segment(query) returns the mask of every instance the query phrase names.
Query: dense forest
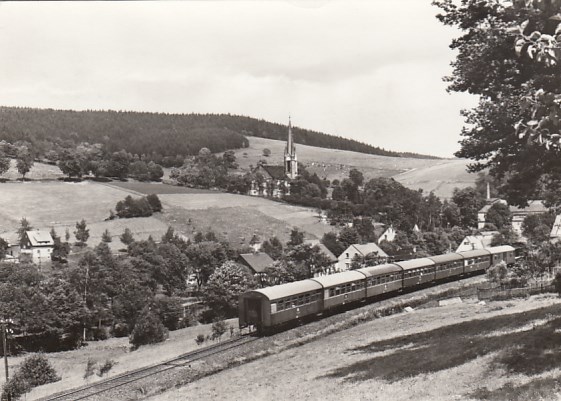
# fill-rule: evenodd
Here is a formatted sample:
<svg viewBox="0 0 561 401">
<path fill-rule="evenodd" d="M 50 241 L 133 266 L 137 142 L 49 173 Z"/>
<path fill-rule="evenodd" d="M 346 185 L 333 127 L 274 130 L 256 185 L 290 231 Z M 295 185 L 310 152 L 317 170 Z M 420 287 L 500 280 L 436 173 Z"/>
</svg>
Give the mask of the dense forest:
<svg viewBox="0 0 561 401">
<path fill-rule="evenodd" d="M 162 156 L 195 155 L 203 146 L 215 153 L 230 149 L 248 147 L 248 141 L 245 136 L 253 136 L 279 140 L 286 140 L 287 126 L 247 117 L 224 114 L 175 114 L 119 111 L 78 111 L 6 107 L 0 107 L 0 138 L 9 142 L 26 141 L 31 143 L 36 153 L 45 153 L 51 141 L 64 141 L 98 143 L 104 144 L 107 152 L 119 151 L 123 149 L 132 154 L 157 154 Z M 353 140 L 294 127 L 295 142 L 305 145 L 387 156 L 425 158 L 432 157 L 410 153 L 402 153 L 389 151 Z"/>
</svg>

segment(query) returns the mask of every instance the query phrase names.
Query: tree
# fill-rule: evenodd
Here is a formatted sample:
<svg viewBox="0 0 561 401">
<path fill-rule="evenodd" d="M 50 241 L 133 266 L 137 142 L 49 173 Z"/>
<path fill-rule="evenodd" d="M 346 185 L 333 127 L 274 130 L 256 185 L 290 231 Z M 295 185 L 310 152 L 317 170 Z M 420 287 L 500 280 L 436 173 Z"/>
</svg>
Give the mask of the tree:
<svg viewBox="0 0 561 401">
<path fill-rule="evenodd" d="M 463 228 L 476 227 L 477 225 L 477 213 L 483 206 L 485 202 L 483 198 L 477 193 L 473 187 L 469 187 L 462 189 L 454 189 L 453 193 L 452 200 L 459 210 L 460 214 L 460 223 Z"/>
<path fill-rule="evenodd" d="M 25 242 L 27 237 L 26 232 L 29 231 L 33 230 L 33 228 L 29 222 L 24 216 L 20 221 L 20 226 L 17 231 L 20 246 L 23 246 Z"/>
<path fill-rule="evenodd" d="M 437 16 L 443 24 L 456 27 L 463 31 L 463 35 L 452 42 L 451 47 L 457 51 L 452 76 L 445 78 L 449 83 L 448 91 L 467 92 L 479 96 L 479 104 L 471 110 L 463 112 L 468 125 L 462 129 L 463 140 L 457 156 L 469 158 L 476 161 L 469 166 L 471 171 L 478 171 L 489 167 L 490 174 L 504 182 L 500 189 L 510 205 L 524 206 L 529 199 L 539 199 L 540 181 L 546 176 L 558 182 L 561 177 L 561 166 L 558 161 L 561 133 L 559 100 L 561 96 L 559 78 L 561 70 L 559 40 L 559 1 L 496 1 L 466 0 L 458 4 L 450 0 L 434 1 L 443 12 Z"/>
<path fill-rule="evenodd" d="M 261 245 L 260 250 L 265 253 L 269 255 L 273 260 L 280 260 L 283 255 L 283 246 L 280 240 L 275 236 L 265 241 Z"/>
<path fill-rule="evenodd" d="M 112 242 L 112 237 L 108 229 L 106 229 L 102 234 L 101 240 L 106 243 L 108 243 Z"/>
<path fill-rule="evenodd" d="M 290 236 L 290 240 L 287 242 L 287 246 L 290 247 L 296 246 L 302 244 L 304 241 L 304 233 L 297 228 L 293 228 L 291 231 Z"/>
<path fill-rule="evenodd" d="M 153 212 L 161 212 L 162 210 L 162 206 L 161 202 L 159 198 L 156 194 L 150 194 L 146 196 L 146 199 L 151 208 Z"/>
<path fill-rule="evenodd" d="M 490 267 L 487 271 L 486 276 L 489 281 L 496 284 L 500 286 L 504 285 L 508 275 L 508 272 L 506 264 L 503 260 L 495 265 Z"/>
<path fill-rule="evenodd" d="M 489 223 L 494 224 L 497 228 L 499 230 L 511 224 L 511 220 L 512 218 L 509 206 L 502 203 L 497 202 L 490 207 L 486 215 L 486 221 Z"/>
<path fill-rule="evenodd" d="M 364 181 L 364 177 L 361 171 L 358 170 L 354 168 L 349 171 L 349 179 L 358 187 L 363 185 Z"/>
<path fill-rule="evenodd" d="M 140 313 L 133 330 L 129 338 L 129 341 L 136 349 L 143 345 L 151 344 L 165 341 L 168 336 L 168 331 L 159 319 L 158 315 L 151 311 L 149 307 L 145 307 Z"/>
<path fill-rule="evenodd" d="M 22 174 L 22 178 L 24 181 L 26 175 L 31 169 L 34 163 L 34 158 L 27 146 L 23 146 L 18 149 L 16 157 L 16 166 L 19 173 Z"/>
<path fill-rule="evenodd" d="M 5 153 L 1 150 L 0 151 L 0 176 L 7 172 L 10 168 L 11 163 L 10 158 L 6 157 Z"/>
<path fill-rule="evenodd" d="M 0 237 L 0 261 L 6 257 L 7 253 L 8 245 L 7 241 Z"/>
<path fill-rule="evenodd" d="M 324 234 L 321 240 L 321 243 L 325 245 L 335 256 L 339 256 L 346 249 L 343 244 L 338 240 L 336 232 L 329 232 Z"/>
<path fill-rule="evenodd" d="M 546 213 L 542 214 L 535 214 L 526 216 L 522 224 L 522 233 L 530 242 L 534 244 L 538 244 L 549 239 L 550 232 L 552 227 L 555 220 L 555 215 L 551 213 Z"/>
<path fill-rule="evenodd" d="M 79 222 L 76 222 L 76 229 L 74 232 L 75 237 L 76 237 L 78 247 L 79 246 L 85 246 L 86 243 L 90 235 L 87 226 L 85 219 L 83 219 Z"/>
<path fill-rule="evenodd" d="M 128 246 L 132 244 L 134 242 L 134 238 L 132 233 L 130 229 L 129 228 L 125 228 L 125 229 L 121 236 L 120 237 L 120 241 L 124 244 Z"/>
<path fill-rule="evenodd" d="M 8 382 L 4 389 L 3 400 L 5 394 L 9 394 L 14 399 L 19 398 L 33 388 L 42 385 L 54 382 L 61 380 L 47 358 L 44 355 L 41 354 L 28 357 L 23 361 L 19 368 Z"/>
<path fill-rule="evenodd" d="M 231 261 L 226 261 L 213 272 L 204 288 L 203 297 L 204 302 L 214 313 L 217 316 L 231 317 L 236 316 L 238 308 L 238 299 L 241 294 L 256 287 L 255 280 L 246 267 L 240 265 Z"/>
<path fill-rule="evenodd" d="M 70 251 L 70 246 L 68 242 L 62 242 L 60 238 L 56 237 L 54 241 L 53 249 L 51 253 L 51 259 L 53 262 L 57 262 L 62 264 L 67 263 L 67 258 Z"/>
</svg>

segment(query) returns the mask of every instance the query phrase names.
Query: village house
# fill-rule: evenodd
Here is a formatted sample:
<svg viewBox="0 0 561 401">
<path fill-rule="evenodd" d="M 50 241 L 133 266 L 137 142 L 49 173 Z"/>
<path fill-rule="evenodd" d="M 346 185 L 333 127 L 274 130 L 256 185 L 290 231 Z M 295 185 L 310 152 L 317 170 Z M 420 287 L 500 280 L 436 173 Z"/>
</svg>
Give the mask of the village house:
<svg viewBox="0 0 561 401">
<path fill-rule="evenodd" d="M 512 217 L 511 223 L 513 232 L 522 238 L 522 224 L 525 218 L 530 215 L 547 213 L 548 209 L 541 200 L 532 200 L 528 202 L 528 206 L 521 208 L 514 206 L 508 206 Z M 487 200 L 487 204 L 478 211 L 478 229 L 483 229 L 488 222 L 486 220 L 487 214 L 490 208 L 495 204 L 499 203 L 507 205 L 506 201 L 500 199 L 492 198 Z"/>
<path fill-rule="evenodd" d="M 21 258 L 25 255 L 30 258 L 32 262 L 39 265 L 51 262 L 51 256 L 54 245 L 54 241 L 49 232 L 42 230 L 33 230 L 31 231 L 27 231 L 21 247 Z"/>
<path fill-rule="evenodd" d="M 252 253 L 240 254 L 238 258 L 237 262 L 249 268 L 251 272 L 257 280 L 262 283 L 266 282 L 266 269 L 273 265 L 274 261 L 269 255 L 263 252 L 254 252 Z"/>
<path fill-rule="evenodd" d="M 462 241 L 456 250 L 456 252 L 460 252 L 472 250 L 478 250 L 483 249 L 491 247 L 492 238 L 500 232 L 496 231 L 481 231 L 479 235 L 466 236 Z"/>
<path fill-rule="evenodd" d="M 379 244 L 383 241 L 392 242 L 395 240 L 396 234 L 396 230 L 392 227 L 394 226 L 389 226 L 378 238 L 378 244 Z"/>
<path fill-rule="evenodd" d="M 353 258 L 357 255 L 364 257 L 372 253 L 376 255 L 380 258 L 388 258 L 388 255 L 375 243 L 368 243 L 364 244 L 356 244 L 350 245 L 338 258 L 337 272 L 350 270 L 351 265 Z"/>
<path fill-rule="evenodd" d="M 310 245 L 313 247 L 317 247 L 322 254 L 329 260 L 330 264 L 326 267 L 325 267 L 323 271 L 315 274 L 314 276 L 318 277 L 320 276 L 329 275 L 337 272 L 337 268 L 338 258 L 323 244 L 318 240 L 306 240 L 305 243 Z"/>
</svg>

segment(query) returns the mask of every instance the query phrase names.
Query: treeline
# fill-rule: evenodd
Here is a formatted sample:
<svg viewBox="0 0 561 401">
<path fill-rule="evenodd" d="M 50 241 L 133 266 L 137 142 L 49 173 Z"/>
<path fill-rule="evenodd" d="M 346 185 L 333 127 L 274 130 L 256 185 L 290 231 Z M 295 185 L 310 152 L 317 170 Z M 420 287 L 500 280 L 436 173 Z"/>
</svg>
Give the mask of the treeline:
<svg viewBox="0 0 561 401">
<path fill-rule="evenodd" d="M 27 108 L 0 107 L 0 138 L 10 142 L 25 141 L 31 143 L 36 154 L 46 154 L 54 143 L 69 141 L 76 143 L 85 142 L 103 144 L 107 152 L 112 153 L 123 149 L 130 153 L 150 155 L 152 160 L 163 157 L 172 157 L 194 155 L 203 147 L 210 149 L 214 153 L 248 146 L 246 135 L 285 141 L 287 133 L 287 126 L 247 117 L 224 114 L 178 114 L 112 111 L 77 111 Z M 431 156 L 394 152 L 349 139 L 294 127 L 294 132 L 296 143 L 319 147 L 346 150 L 370 154 L 399 157 L 433 158 Z"/>
</svg>

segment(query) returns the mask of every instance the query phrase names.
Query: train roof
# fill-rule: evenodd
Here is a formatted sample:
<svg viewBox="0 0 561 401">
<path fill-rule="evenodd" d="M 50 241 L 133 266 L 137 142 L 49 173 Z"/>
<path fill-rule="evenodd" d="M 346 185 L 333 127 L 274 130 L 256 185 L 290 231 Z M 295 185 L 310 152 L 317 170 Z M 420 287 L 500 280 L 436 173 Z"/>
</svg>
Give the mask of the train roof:
<svg viewBox="0 0 561 401">
<path fill-rule="evenodd" d="M 371 266 L 363 268 L 356 270 L 367 276 L 367 277 L 396 272 L 401 272 L 402 268 L 395 264 L 383 264 L 381 265 Z"/>
<path fill-rule="evenodd" d="M 508 252 L 512 252 L 515 251 L 515 248 L 511 246 L 507 245 L 501 245 L 503 246 L 498 246 L 487 248 L 487 250 L 493 254 L 498 253 Z"/>
<path fill-rule="evenodd" d="M 444 263 L 459 260 L 463 260 L 463 258 L 460 254 L 456 253 L 450 253 L 446 254 L 438 255 L 427 257 L 432 260 L 436 263 Z"/>
<path fill-rule="evenodd" d="M 395 264 L 399 266 L 404 270 L 408 270 L 416 268 L 423 267 L 431 266 L 435 264 L 435 262 L 428 258 L 417 258 L 419 259 L 414 259 L 410 260 L 395 262 Z"/>
<path fill-rule="evenodd" d="M 463 251 L 459 253 L 465 258 L 468 257 L 468 258 L 472 257 L 487 256 L 491 254 L 488 250 L 484 249 L 477 249 L 479 250 L 475 250 Z"/>
<path fill-rule="evenodd" d="M 251 291 L 256 292 L 261 294 L 268 298 L 269 300 L 273 300 L 294 295 L 308 292 L 318 290 L 322 290 L 323 288 L 319 283 L 310 279 L 289 283 L 264 288 Z"/>
<path fill-rule="evenodd" d="M 342 272 L 334 274 L 318 277 L 311 279 L 317 282 L 326 288 L 359 280 L 364 280 L 366 275 L 355 270 L 351 270 L 349 271 Z"/>
</svg>

